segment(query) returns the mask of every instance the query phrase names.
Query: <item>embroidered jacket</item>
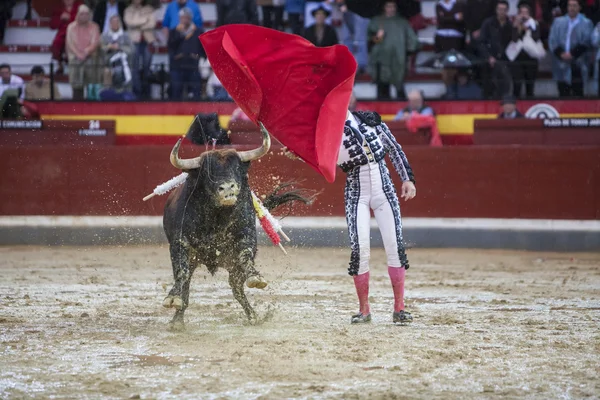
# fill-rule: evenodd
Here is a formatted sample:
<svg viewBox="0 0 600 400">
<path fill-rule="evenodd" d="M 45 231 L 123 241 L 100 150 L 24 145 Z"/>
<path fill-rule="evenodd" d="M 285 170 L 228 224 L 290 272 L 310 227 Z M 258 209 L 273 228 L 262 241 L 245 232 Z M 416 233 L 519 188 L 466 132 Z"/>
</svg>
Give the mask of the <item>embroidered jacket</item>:
<svg viewBox="0 0 600 400">
<path fill-rule="evenodd" d="M 348 173 L 355 168 L 373 162 L 381 162 L 387 153 L 389 153 L 392 164 L 403 181 L 415 182 L 414 174 L 405 154 L 388 127 L 377 113 L 369 111 L 359 111 L 351 114 L 345 123 L 343 138 L 338 158 L 338 164 L 344 172 Z"/>
</svg>

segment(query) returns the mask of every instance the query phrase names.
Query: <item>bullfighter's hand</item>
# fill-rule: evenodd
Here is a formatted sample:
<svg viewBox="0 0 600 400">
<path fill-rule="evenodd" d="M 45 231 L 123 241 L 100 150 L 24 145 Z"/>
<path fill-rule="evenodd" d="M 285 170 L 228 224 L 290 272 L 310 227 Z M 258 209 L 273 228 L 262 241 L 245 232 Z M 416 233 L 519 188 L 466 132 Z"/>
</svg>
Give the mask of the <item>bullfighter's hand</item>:
<svg viewBox="0 0 600 400">
<path fill-rule="evenodd" d="M 290 151 L 289 151 L 287 147 L 283 147 L 282 150 L 283 154 L 288 158 L 292 160 L 299 160 L 300 158 Z"/>
<path fill-rule="evenodd" d="M 401 198 L 405 200 L 406 201 L 411 199 L 415 197 L 416 195 L 416 188 L 412 181 L 406 181 L 402 183 L 401 192 Z"/>
</svg>

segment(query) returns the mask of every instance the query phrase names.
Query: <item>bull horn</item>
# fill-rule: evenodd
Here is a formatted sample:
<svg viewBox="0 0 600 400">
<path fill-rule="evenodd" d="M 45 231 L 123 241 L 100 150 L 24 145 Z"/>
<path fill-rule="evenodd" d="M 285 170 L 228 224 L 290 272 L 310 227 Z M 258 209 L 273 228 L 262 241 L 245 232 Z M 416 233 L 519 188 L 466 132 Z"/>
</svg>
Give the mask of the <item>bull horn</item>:
<svg viewBox="0 0 600 400">
<path fill-rule="evenodd" d="M 261 132 L 263 136 L 263 141 L 261 147 L 253 150 L 238 152 L 238 155 L 242 162 L 247 162 L 252 161 L 258 159 L 267 154 L 269 150 L 271 145 L 271 141 L 269 133 L 262 123 L 259 122 Z"/>
<path fill-rule="evenodd" d="M 180 138 L 175 145 L 172 150 L 170 157 L 170 161 L 173 166 L 178 169 L 183 170 L 190 170 L 195 169 L 200 167 L 201 163 L 202 156 L 197 157 L 192 159 L 180 159 L 178 156 L 178 152 L 183 138 Z"/>
</svg>

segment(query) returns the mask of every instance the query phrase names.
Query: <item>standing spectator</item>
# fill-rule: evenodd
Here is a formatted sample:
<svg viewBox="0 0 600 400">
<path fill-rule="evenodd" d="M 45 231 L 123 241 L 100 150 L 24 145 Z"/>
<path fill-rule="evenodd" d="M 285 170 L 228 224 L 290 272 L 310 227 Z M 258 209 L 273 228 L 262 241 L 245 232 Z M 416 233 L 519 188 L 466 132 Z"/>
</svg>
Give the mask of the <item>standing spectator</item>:
<svg viewBox="0 0 600 400">
<path fill-rule="evenodd" d="M 79 0 L 63 0 L 63 5 L 55 9 L 50 22 L 50 28 L 57 30 L 57 32 L 51 45 L 52 59 L 58 62 L 57 74 L 63 74 L 64 69 L 66 38 L 66 33 L 68 25 L 75 20 L 78 8 L 83 3 Z"/>
<path fill-rule="evenodd" d="M 592 45 L 596 51 L 596 59 L 594 69 L 594 79 L 597 84 L 597 96 L 600 96 L 600 21 L 595 27 L 593 31 L 592 38 Z"/>
<path fill-rule="evenodd" d="M 282 31 L 284 30 L 283 19 L 285 0 L 258 0 L 257 4 L 262 6 L 263 22 L 263 26 L 265 27 Z"/>
<path fill-rule="evenodd" d="M 468 36 L 467 41 L 471 46 L 472 50 L 478 51 L 478 41 L 480 36 L 482 24 L 485 20 L 494 16 L 497 0 L 467 0 L 465 7 L 464 17 L 466 32 Z"/>
<path fill-rule="evenodd" d="M 305 0 L 286 0 L 285 5 L 285 10 L 288 16 L 288 20 L 292 33 L 298 35 L 303 36 L 303 25 L 302 21 L 304 13 L 305 4 Z"/>
<path fill-rule="evenodd" d="M 199 70 L 199 61 L 201 56 L 205 57 L 199 38 L 203 31 L 192 22 L 193 14 L 191 10 L 187 8 L 183 8 L 179 13 L 179 25 L 173 30 L 169 31 L 169 58 L 171 82 L 170 93 L 171 99 L 181 100 L 183 96 L 184 87 L 187 87 L 186 92 L 191 88 L 195 100 L 199 100 L 201 96 L 201 78 Z"/>
<path fill-rule="evenodd" d="M 509 5 L 506 0 L 499 0 L 496 6 L 496 16 L 486 19 L 483 24 L 481 30 L 479 44 L 480 49 L 479 54 L 483 59 L 488 61 L 489 67 L 485 86 L 484 90 L 488 95 L 492 93 L 496 97 L 502 97 L 510 92 L 511 78 L 507 62 L 507 57 L 505 53 L 506 48 L 512 39 L 512 25 L 508 19 L 508 13 Z M 493 88 L 488 84 L 493 82 Z"/>
<path fill-rule="evenodd" d="M 336 0 L 337 6 L 342 15 L 343 22 L 342 29 L 342 43 L 347 46 L 353 54 L 358 64 L 358 73 L 362 74 L 366 69 L 368 62 L 367 31 L 369 23 L 369 19 L 363 17 L 348 10 L 344 0 Z"/>
<path fill-rule="evenodd" d="M 0 44 L 3 44 L 4 37 L 6 24 L 12 16 L 12 8 L 16 5 L 16 0 L 2 0 L 0 3 Z"/>
<path fill-rule="evenodd" d="M 523 84 L 526 90 L 526 96 L 530 98 L 534 96 L 534 88 L 538 70 L 538 59 L 531 56 L 525 48 L 522 48 L 514 60 L 511 61 L 510 66 L 511 73 L 513 80 L 513 94 L 515 98 L 520 97 Z M 519 11 L 513 22 L 513 31 L 512 42 L 516 43 L 520 42 L 523 43 L 523 39 L 528 35 L 534 43 L 540 41 L 540 33 L 539 24 L 531 17 L 529 4 L 522 2 L 519 6 Z"/>
<path fill-rule="evenodd" d="M 516 99 L 514 96 L 506 95 L 501 102 L 502 112 L 498 115 L 498 119 L 509 119 L 524 118 L 524 115 L 520 112 L 518 110 L 516 106 Z"/>
<path fill-rule="evenodd" d="M 435 116 L 434 110 L 429 106 L 424 103 L 424 96 L 422 91 L 416 90 L 412 90 L 408 95 L 408 105 L 404 108 L 399 111 L 394 118 L 394 121 L 403 120 L 409 118 L 413 113 L 426 116 Z"/>
<path fill-rule="evenodd" d="M 453 49 L 459 51 L 463 51 L 465 43 L 465 32 L 466 30 L 464 18 L 465 6 L 461 1 L 453 0 L 439 0 L 436 6 L 437 29 L 435 36 L 435 52 L 441 52 Z"/>
<path fill-rule="evenodd" d="M 25 99 L 30 100 L 60 100 L 61 96 L 58 90 L 56 83 L 52 84 L 50 80 L 45 75 L 43 67 L 38 65 L 33 67 L 31 71 L 32 80 L 28 82 L 25 88 Z"/>
<path fill-rule="evenodd" d="M 559 17 L 555 19 L 550 30 L 549 47 L 552 54 L 552 63 L 553 77 L 557 82 L 560 97 L 567 97 L 571 96 L 584 97 L 584 86 L 587 81 L 588 70 L 586 57 L 591 49 L 591 39 L 593 28 L 591 21 L 579 12 L 581 8 L 578 0 L 569 0 L 567 15 Z"/>
<path fill-rule="evenodd" d="M 455 82 L 447 86 L 444 98 L 450 100 L 479 100 L 483 98 L 481 88 L 477 83 L 472 80 L 468 70 L 464 69 L 458 69 L 455 76 Z"/>
<path fill-rule="evenodd" d="M 192 22 L 198 29 L 203 30 L 203 18 L 198 4 L 193 0 L 172 0 L 167 7 L 163 18 L 162 25 L 163 34 L 168 38 L 169 31 L 174 30 L 180 24 L 179 15 L 180 11 L 184 8 L 188 8 L 192 13 Z"/>
<path fill-rule="evenodd" d="M 98 79 L 98 48 L 100 44 L 100 33 L 98 25 L 91 20 L 91 13 L 89 8 L 85 5 L 80 5 L 76 17 L 75 21 L 70 24 L 67 29 L 66 45 L 69 67 L 69 80 L 73 90 L 73 100 L 82 100 L 84 97 L 84 89 L 87 85 L 88 91 L 88 98 L 93 99 L 97 98 L 96 94 Z"/>
<path fill-rule="evenodd" d="M 256 2 L 255 0 L 216 0 L 217 16 L 217 26 L 221 26 L 231 24 L 252 24 L 257 25 L 259 24 L 258 17 L 258 12 Z"/>
<path fill-rule="evenodd" d="M 23 100 L 25 94 L 24 91 L 25 87 L 24 82 L 22 78 L 16 75 L 12 74 L 10 65 L 6 64 L 0 64 L 0 97 L 4 95 L 7 91 Z"/>
<path fill-rule="evenodd" d="M 131 5 L 125 11 L 124 17 L 125 23 L 128 29 L 129 36 L 134 46 L 132 65 L 132 82 L 134 94 L 140 99 L 148 99 L 150 96 L 150 86 L 148 81 L 152 59 L 152 55 L 149 48 L 155 41 L 154 29 L 156 24 L 153 7 L 144 4 L 145 0 L 133 0 Z"/>
<path fill-rule="evenodd" d="M 592 24 L 595 25 L 600 21 L 600 0 L 584 0 L 583 5 L 582 12 L 587 18 L 591 20 Z"/>
<path fill-rule="evenodd" d="M 124 2 L 117 0 L 104 0 L 99 2 L 94 10 L 93 20 L 98 26 L 103 34 L 109 32 L 110 28 L 110 20 L 114 15 L 118 15 L 121 23 L 123 26 L 123 21 L 124 13 L 126 6 Z"/>
<path fill-rule="evenodd" d="M 103 52 L 104 80 L 104 86 L 112 88 L 116 90 L 127 90 L 131 87 L 132 79 L 131 70 L 129 66 L 133 49 L 133 45 L 129 36 L 123 29 L 118 15 L 113 15 L 110 20 L 110 31 L 101 35 L 101 44 Z"/>
<path fill-rule="evenodd" d="M 377 84 L 377 99 L 390 99 L 390 85 L 392 84 L 397 88 L 398 98 L 404 98 L 404 80 L 408 72 L 409 56 L 417 51 L 419 47 L 418 37 L 409 24 L 407 20 L 397 15 L 397 7 L 396 2 L 387 0 L 384 4 L 384 14 L 371 19 L 368 30 L 368 37 L 374 44 L 372 48 L 369 60 L 369 72 Z"/>
<path fill-rule="evenodd" d="M 338 39 L 337 34 L 334 28 L 326 24 L 325 22 L 330 13 L 325 7 L 320 7 L 313 10 L 312 14 L 315 20 L 315 24 L 311 25 L 305 32 L 305 38 L 315 45 L 315 46 L 322 47 L 332 46 L 338 43 Z"/>
<path fill-rule="evenodd" d="M 320 7 L 325 7 L 331 13 L 332 10 L 330 4 L 327 4 L 334 0 L 312 0 L 306 2 L 304 9 L 304 29 L 306 29 L 315 23 L 314 18 L 311 11 Z M 332 23 L 332 19 L 330 14 L 325 22 L 329 25 L 333 24 Z"/>
</svg>

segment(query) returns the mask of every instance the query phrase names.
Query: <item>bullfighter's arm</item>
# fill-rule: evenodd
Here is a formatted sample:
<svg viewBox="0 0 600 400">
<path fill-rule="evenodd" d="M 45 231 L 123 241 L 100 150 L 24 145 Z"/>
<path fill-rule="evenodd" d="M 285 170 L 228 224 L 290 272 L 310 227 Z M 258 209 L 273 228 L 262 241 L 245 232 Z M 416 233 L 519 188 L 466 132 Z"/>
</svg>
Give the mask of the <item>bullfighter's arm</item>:
<svg viewBox="0 0 600 400">
<path fill-rule="evenodd" d="M 397 141 L 385 123 L 381 122 L 377 127 L 378 133 L 382 141 L 384 147 L 389 154 L 393 165 L 403 182 L 409 181 L 414 184 L 415 182 L 413 171 L 401 146 Z"/>
</svg>

